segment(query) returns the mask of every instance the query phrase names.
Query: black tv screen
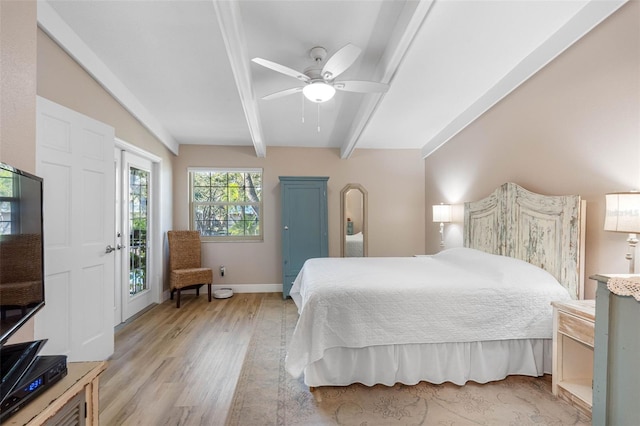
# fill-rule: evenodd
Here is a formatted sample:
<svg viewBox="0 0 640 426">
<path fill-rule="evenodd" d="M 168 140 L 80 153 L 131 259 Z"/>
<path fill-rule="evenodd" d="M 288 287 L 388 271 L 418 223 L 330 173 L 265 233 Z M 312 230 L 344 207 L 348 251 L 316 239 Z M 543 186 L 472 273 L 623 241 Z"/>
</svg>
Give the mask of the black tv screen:
<svg viewBox="0 0 640 426">
<path fill-rule="evenodd" d="M 9 337 L 44 305 L 44 263 L 43 240 L 43 180 L 38 177 L 0 162 L 0 344 L 4 344 Z"/>
</svg>

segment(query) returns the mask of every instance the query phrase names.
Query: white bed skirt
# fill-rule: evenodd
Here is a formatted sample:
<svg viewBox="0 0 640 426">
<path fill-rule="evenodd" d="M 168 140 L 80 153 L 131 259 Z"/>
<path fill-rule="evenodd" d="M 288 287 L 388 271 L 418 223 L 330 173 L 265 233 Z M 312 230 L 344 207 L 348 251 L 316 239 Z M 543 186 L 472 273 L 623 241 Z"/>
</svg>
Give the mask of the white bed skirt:
<svg viewBox="0 0 640 426">
<path fill-rule="evenodd" d="M 446 382 L 462 385 L 469 381 L 484 383 L 503 379 L 509 375 L 541 376 L 552 371 L 552 339 L 523 339 L 519 340 L 491 341 L 459 343 L 421 344 L 377 346 L 362 348 L 332 348 L 325 351 L 322 359 L 306 367 L 304 371 L 305 384 L 312 387 L 325 386 L 344 386 L 354 383 L 361 383 L 368 386 L 379 384 L 391 386 L 397 383 L 412 385 L 422 381 L 438 384 Z"/>
</svg>

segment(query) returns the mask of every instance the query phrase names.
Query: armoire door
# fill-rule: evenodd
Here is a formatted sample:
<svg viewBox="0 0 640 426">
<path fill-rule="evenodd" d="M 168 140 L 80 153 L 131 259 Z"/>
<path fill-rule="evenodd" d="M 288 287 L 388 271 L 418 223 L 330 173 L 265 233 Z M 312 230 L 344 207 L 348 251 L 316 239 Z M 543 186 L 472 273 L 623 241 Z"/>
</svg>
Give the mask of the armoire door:
<svg viewBox="0 0 640 426">
<path fill-rule="evenodd" d="M 283 280 L 283 298 L 287 298 L 293 283 L 304 263 L 308 259 L 328 256 L 327 177 L 302 177 L 280 176 L 282 212 L 282 258 Z"/>
</svg>

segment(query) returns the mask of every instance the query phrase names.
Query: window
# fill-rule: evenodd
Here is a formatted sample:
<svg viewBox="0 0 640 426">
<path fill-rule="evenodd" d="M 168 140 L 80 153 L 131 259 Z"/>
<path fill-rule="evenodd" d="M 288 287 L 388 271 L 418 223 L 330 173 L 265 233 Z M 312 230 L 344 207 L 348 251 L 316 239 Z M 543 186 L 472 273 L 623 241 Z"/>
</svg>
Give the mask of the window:
<svg viewBox="0 0 640 426">
<path fill-rule="evenodd" d="M 199 231 L 204 240 L 215 241 L 261 241 L 263 236 L 262 227 L 262 169 L 189 169 L 190 181 L 190 229 Z"/>
<path fill-rule="evenodd" d="M 9 171 L 5 170 L 0 170 L 0 235 L 5 235 L 19 233 L 20 224 L 19 221 L 19 216 L 17 213 L 19 210 L 19 198 L 17 195 L 19 192 L 18 181 L 15 175 Z"/>
</svg>

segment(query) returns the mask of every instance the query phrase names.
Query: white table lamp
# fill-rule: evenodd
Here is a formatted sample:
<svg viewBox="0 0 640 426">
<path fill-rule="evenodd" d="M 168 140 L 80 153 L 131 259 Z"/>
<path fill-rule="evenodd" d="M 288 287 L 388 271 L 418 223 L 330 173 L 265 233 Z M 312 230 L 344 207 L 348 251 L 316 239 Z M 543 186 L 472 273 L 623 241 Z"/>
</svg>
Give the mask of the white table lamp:
<svg viewBox="0 0 640 426">
<path fill-rule="evenodd" d="M 444 223 L 450 223 L 452 219 L 452 212 L 451 205 L 440 203 L 442 204 L 437 205 L 433 205 L 433 222 L 440 222 L 440 247 L 444 247 Z"/>
<path fill-rule="evenodd" d="M 606 212 L 605 217 L 604 230 L 608 231 L 628 233 L 629 252 L 624 256 L 629 262 L 629 273 L 634 274 L 635 258 L 635 249 L 638 242 L 637 233 L 640 233 L 640 192 L 622 192 L 606 194 Z"/>
</svg>

